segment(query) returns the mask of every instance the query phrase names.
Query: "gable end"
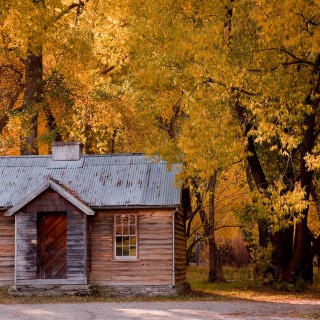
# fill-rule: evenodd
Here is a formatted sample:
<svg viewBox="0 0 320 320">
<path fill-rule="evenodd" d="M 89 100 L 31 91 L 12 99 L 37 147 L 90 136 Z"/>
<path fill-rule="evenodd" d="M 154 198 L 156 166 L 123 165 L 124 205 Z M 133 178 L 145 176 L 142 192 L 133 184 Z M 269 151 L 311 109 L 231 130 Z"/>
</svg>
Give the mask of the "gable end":
<svg viewBox="0 0 320 320">
<path fill-rule="evenodd" d="M 64 198 L 75 206 L 80 210 L 86 214 L 89 215 L 94 215 L 94 211 L 88 206 L 82 202 L 64 188 L 50 179 L 43 184 L 31 193 L 29 194 L 19 202 L 4 213 L 4 216 L 11 216 L 13 215 L 47 189 L 50 188 L 57 192 L 59 194 Z"/>
</svg>

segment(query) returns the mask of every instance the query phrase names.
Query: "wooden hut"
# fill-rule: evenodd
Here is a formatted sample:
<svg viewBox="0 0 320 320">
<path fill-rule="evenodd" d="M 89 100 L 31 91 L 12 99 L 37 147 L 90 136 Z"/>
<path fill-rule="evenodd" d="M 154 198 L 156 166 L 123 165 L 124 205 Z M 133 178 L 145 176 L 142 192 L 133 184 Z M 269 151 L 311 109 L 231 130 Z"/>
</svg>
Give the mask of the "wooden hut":
<svg viewBox="0 0 320 320">
<path fill-rule="evenodd" d="M 32 156 L 0 157 L 0 260 L 0 286 L 11 286 L 12 291 L 18 293 L 79 293 L 90 292 L 92 285 L 107 293 L 120 295 L 137 294 L 166 295 L 175 294 L 180 287 L 184 286 L 186 278 L 185 222 L 180 190 L 176 186 L 175 179 L 180 167 L 174 164 L 169 171 L 165 162 L 147 158 L 140 154 L 82 155 L 81 143 L 72 143 L 55 143 L 52 147 L 52 156 Z"/>
</svg>

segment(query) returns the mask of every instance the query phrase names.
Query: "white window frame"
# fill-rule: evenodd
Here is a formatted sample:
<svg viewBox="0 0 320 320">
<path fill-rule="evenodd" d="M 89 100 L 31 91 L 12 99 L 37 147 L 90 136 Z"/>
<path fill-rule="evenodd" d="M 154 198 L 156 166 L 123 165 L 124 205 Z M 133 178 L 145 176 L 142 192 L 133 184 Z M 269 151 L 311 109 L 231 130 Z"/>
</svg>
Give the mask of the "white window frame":
<svg viewBox="0 0 320 320">
<path fill-rule="evenodd" d="M 114 259 L 119 260 L 137 260 L 138 258 L 138 214 L 134 213 L 125 213 L 121 214 L 115 214 L 114 217 L 114 225 L 113 223 L 114 229 L 113 235 L 114 249 Z M 135 244 L 136 255 L 132 256 L 128 255 L 128 256 L 121 255 L 117 255 L 117 238 L 121 238 L 120 237 L 124 238 L 125 237 L 129 237 L 129 244 L 130 242 L 130 238 L 133 237 L 136 239 Z M 135 226 L 134 231 L 135 229 L 135 234 L 129 234 L 132 232 L 128 232 L 126 235 L 123 231 L 122 234 L 117 234 L 117 226 L 119 226 L 119 224 L 117 224 L 117 217 L 121 217 L 122 216 L 133 216 L 135 219 Z M 129 231 L 130 229 L 130 222 L 127 227 Z M 129 245 L 129 255 L 130 253 L 130 243 Z M 122 223 L 122 230 L 124 225 Z M 123 253 L 123 249 L 122 247 L 122 251 Z"/>
</svg>

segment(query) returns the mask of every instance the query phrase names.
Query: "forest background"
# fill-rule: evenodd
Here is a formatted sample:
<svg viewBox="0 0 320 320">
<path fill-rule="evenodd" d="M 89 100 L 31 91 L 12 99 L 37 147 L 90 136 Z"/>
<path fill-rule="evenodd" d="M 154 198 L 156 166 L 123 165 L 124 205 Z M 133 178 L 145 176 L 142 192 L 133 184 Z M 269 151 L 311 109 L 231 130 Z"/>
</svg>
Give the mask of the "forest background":
<svg viewBox="0 0 320 320">
<path fill-rule="evenodd" d="M 143 152 L 152 155 L 159 155 L 170 163 L 177 162 L 184 164 L 179 180 L 184 196 L 191 199 L 192 207 L 186 209 L 189 258 L 199 241 L 208 245 L 209 281 L 224 281 L 219 237 L 226 239 L 243 238 L 255 265 L 257 274 L 280 282 L 313 281 L 313 263 L 320 251 L 320 188 L 319 184 L 320 150 L 319 138 L 320 120 L 320 0 L 200 0 L 151 0 L 147 2 L 139 0 L 2 0 L 0 6 L 0 155 L 47 154 L 53 141 L 82 141 L 86 153 Z"/>
</svg>

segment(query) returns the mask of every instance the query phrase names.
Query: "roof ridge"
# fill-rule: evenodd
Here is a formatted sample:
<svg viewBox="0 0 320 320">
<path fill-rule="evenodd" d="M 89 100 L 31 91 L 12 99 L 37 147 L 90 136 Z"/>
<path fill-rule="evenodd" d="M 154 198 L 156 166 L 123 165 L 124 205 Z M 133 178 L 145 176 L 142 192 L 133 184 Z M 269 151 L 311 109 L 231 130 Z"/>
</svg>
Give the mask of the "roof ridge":
<svg viewBox="0 0 320 320">
<path fill-rule="evenodd" d="M 82 156 L 86 157 L 90 156 L 97 157 L 108 156 L 112 157 L 119 156 L 147 156 L 143 153 L 107 153 L 105 154 L 83 154 Z"/>
<path fill-rule="evenodd" d="M 51 155 L 14 155 L 12 156 L 0 156 L 0 159 L 16 158 L 36 158 L 40 157 L 45 158 L 51 158 Z"/>
<path fill-rule="evenodd" d="M 103 157 L 107 156 L 107 157 L 126 156 L 143 156 L 150 157 L 142 153 L 137 153 L 139 152 L 135 153 L 115 153 L 97 154 L 82 154 L 81 157 Z M 52 158 L 52 155 L 50 154 L 46 155 L 26 155 L 0 156 L 0 160 L 2 157 L 3 159 L 14 158 Z"/>
</svg>

